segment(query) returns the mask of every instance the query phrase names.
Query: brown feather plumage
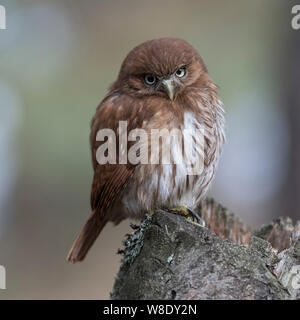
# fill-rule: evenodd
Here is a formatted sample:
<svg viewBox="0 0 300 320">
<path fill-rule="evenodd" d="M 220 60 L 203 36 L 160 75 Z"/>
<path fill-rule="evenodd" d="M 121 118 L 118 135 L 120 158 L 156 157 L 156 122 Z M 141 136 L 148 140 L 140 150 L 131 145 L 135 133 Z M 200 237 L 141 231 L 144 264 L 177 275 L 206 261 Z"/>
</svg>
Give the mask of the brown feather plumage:
<svg viewBox="0 0 300 320">
<path fill-rule="evenodd" d="M 133 49 L 127 56 L 122 64 L 118 78 L 111 86 L 109 92 L 97 109 L 91 123 L 91 129 L 90 140 L 94 172 L 94 176 L 91 193 L 91 202 L 92 214 L 73 246 L 67 259 L 74 262 L 83 260 L 91 246 L 107 222 L 111 221 L 116 224 L 126 218 L 142 218 L 147 211 L 160 207 L 176 206 L 184 200 L 189 207 L 195 207 L 204 195 L 214 176 L 222 146 L 225 140 L 224 129 L 224 112 L 217 93 L 217 87 L 208 76 L 207 70 L 200 56 L 193 47 L 183 40 L 171 38 L 163 38 L 146 42 Z M 116 139 L 119 143 L 119 136 L 118 127 L 119 121 L 127 121 L 128 127 L 128 132 L 133 129 L 140 128 L 150 133 L 152 129 L 181 129 L 191 126 L 205 129 L 204 144 L 204 168 L 202 173 L 196 176 L 191 176 L 186 173 L 184 166 L 156 164 L 120 164 L 118 154 L 118 142 L 116 164 L 99 164 L 96 157 L 97 151 L 102 142 L 96 140 L 98 130 L 106 128 L 112 129 L 116 134 Z M 157 81 L 153 87 L 145 84 L 146 74 L 154 75 Z M 162 84 L 164 79 L 172 79 L 172 100 L 169 92 Z M 187 74 L 181 79 L 175 78 L 175 72 L 183 67 Z M 128 149 L 133 145 L 133 141 L 128 141 Z M 176 141 L 172 152 L 175 158 Z M 150 143 L 148 147 L 150 153 Z"/>
</svg>

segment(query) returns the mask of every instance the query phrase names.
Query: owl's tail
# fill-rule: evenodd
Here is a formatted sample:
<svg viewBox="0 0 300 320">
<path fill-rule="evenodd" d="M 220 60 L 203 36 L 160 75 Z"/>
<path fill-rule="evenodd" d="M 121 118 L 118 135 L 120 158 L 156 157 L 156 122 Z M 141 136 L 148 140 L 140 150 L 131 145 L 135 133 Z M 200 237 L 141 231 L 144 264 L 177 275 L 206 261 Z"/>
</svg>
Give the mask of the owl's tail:
<svg viewBox="0 0 300 320">
<path fill-rule="evenodd" d="M 75 241 L 67 257 L 67 261 L 75 263 L 84 259 L 90 248 L 93 244 L 99 235 L 101 231 L 107 222 L 107 219 L 99 219 L 99 217 L 94 210 L 87 221 L 83 228 L 81 232 Z"/>
</svg>

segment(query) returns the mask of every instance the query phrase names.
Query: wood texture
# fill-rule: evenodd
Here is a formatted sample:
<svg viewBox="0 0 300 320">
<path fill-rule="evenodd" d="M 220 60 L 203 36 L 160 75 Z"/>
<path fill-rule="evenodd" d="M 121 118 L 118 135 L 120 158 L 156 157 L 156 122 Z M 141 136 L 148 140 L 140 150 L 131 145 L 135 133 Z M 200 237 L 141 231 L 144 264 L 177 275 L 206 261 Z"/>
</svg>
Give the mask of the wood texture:
<svg viewBox="0 0 300 320">
<path fill-rule="evenodd" d="M 113 299 L 265 299 L 300 299 L 300 290 L 295 288 L 296 279 L 295 266 L 300 265 L 300 223 L 293 224 L 289 218 L 280 218 L 252 234 L 237 218 L 220 205 L 212 200 L 208 199 L 202 203 L 198 211 L 210 229 L 198 225 L 187 220 L 186 218 L 159 210 L 152 216 L 147 216 L 139 227 L 135 227 L 135 231 L 124 240 L 124 249 L 119 252 L 123 254 L 121 267 L 116 279 L 111 297 Z"/>
</svg>

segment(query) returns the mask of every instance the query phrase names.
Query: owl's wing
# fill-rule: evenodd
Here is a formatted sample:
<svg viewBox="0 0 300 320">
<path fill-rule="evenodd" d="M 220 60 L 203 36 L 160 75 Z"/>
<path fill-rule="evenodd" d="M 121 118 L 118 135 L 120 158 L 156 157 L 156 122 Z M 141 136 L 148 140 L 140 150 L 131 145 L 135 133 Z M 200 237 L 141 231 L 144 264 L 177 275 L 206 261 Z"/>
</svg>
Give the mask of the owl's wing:
<svg viewBox="0 0 300 320">
<path fill-rule="evenodd" d="M 90 141 L 94 171 L 94 176 L 91 193 L 91 209 L 97 211 L 100 217 L 104 217 L 108 208 L 120 194 L 123 189 L 134 172 L 135 166 L 129 163 L 125 164 L 119 164 L 119 121 L 126 121 L 127 125 L 127 130 L 131 130 L 133 127 L 132 117 L 136 119 L 140 106 L 136 101 L 125 96 L 116 96 L 112 95 L 105 99 L 98 107 L 95 115 L 92 120 L 91 127 Z M 97 141 L 97 133 L 102 129 L 110 129 L 115 133 L 116 139 L 116 164 L 101 164 L 97 161 L 96 154 L 99 147 L 103 142 Z M 139 124 L 136 120 L 133 126 L 137 127 Z M 127 148 L 129 148 L 133 142 L 129 141 Z"/>
<path fill-rule="evenodd" d="M 134 167 L 121 164 L 116 165 L 112 164 L 108 164 L 99 166 L 95 170 L 91 193 L 91 204 L 92 210 L 96 210 L 96 211 L 100 218 L 105 218 L 106 213 L 108 208 L 112 205 L 115 199 L 121 192 L 125 187 L 129 179 L 132 175 L 134 171 Z"/>
<path fill-rule="evenodd" d="M 118 149 L 118 130 L 119 122 L 122 120 L 132 124 L 131 117 L 136 115 L 138 105 L 133 101 L 129 101 L 124 97 L 112 97 L 107 98 L 100 104 L 92 121 L 91 126 L 91 132 L 90 139 L 94 172 L 94 176 L 91 193 L 91 201 L 92 213 L 83 228 L 81 232 L 75 241 L 68 255 L 67 260 L 74 262 L 80 261 L 84 259 L 88 251 L 94 242 L 109 219 L 109 208 L 120 195 L 122 191 L 125 187 L 129 179 L 133 174 L 135 166 L 131 164 L 119 164 Z M 116 164 L 99 164 L 96 158 L 96 154 L 101 142 L 95 140 L 100 129 L 113 129 L 116 135 Z M 139 125 L 136 121 L 134 125 Z"/>
</svg>

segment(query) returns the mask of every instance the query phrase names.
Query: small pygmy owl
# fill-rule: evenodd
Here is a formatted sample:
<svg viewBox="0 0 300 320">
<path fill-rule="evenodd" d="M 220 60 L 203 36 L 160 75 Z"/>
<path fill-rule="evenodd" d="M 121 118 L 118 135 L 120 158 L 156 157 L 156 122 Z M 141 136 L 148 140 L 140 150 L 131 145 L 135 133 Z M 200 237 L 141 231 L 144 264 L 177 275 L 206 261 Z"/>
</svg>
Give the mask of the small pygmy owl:
<svg viewBox="0 0 300 320">
<path fill-rule="evenodd" d="M 70 251 L 67 260 L 74 262 L 83 260 L 92 245 L 107 222 L 119 223 L 126 218 L 140 219 L 157 208 L 182 208 L 183 212 L 193 213 L 192 209 L 196 207 L 206 192 L 214 176 L 222 146 L 225 140 L 224 127 L 224 111 L 218 96 L 216 84 L 211 80 L 200 56 L 193 47 L 184 40 L 173 38 L 162 38 L 146 42 L 134 48 L 126 57 L 121 67 L 117 80 L 112 84 L 108 93 L 98 107 L 91 123 L 90 141 L 94 173 L 91 194 L 91 206 L 92 212 Z M 150 133 L 161 129 L 174 130 L 198 129 L 202 134 L 202 143 L 192 150 L 197 161 L 202 163 L 201 170 L 191 173 L 186 161 L 175 161 L 182 158 L 189 146 L 184 143 L 176 135 L 171 137 L 169 163 L 151 162 L 149 154 L 154 144 Z M 115 144 L 115 149 L 108 147 L 106 151 L 102 154 L 106 161 L 101 159 L 101 148 L 108 140 Z M 115 136 L 104 141 L 99 133 L 108 128 Z M 127 138 L 121 137 L 120 123 L 126 126 Z M 130 160 L 130 155 L 134 155 L 141 161 Z M 134 137 L 139 136 L 137 149 Z M 134 152 L 127 149 L 135 146 Z M 159 143 L 158 151 L 162 151 L 162 147 Z M 197 143 L 198 138 L 190 140 Z M 144 134 L 138 134 L 142 129 Z M 107 156 L 110 151 L 113 156 Z"/>
</svg>

